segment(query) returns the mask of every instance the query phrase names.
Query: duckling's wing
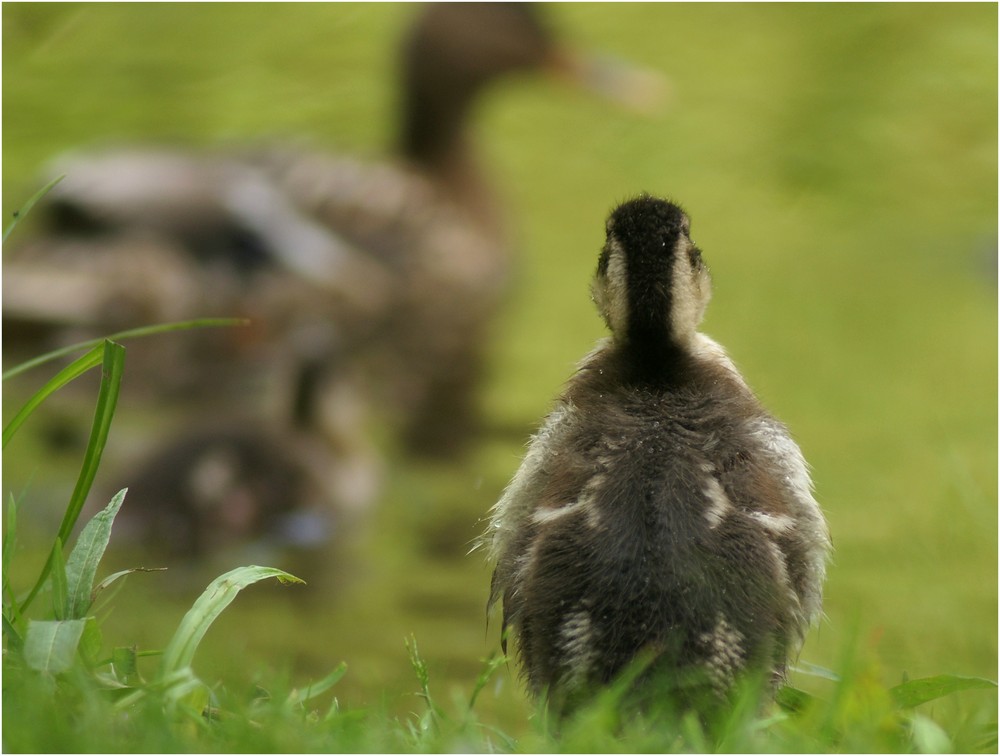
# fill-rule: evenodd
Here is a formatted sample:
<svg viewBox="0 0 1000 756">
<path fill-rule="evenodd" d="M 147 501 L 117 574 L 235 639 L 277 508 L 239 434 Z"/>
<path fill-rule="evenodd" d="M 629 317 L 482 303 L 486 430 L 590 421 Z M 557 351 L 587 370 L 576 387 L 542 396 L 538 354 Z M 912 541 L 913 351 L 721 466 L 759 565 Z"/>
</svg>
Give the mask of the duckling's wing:
<svg viewBox="0 0 1000 756">
<path fill-rule="evenodd" d="M 503 598 L 502 643 L 506 651 L 506 629 L 509 623 L 511 610 L 510 591 L 523 554 L 528 547 L 533 529 L 532 516 L 543 504 L 543 494 L 549 483 L 554 467 L 554 450 L 566 436 L 572 424 L 573 406 L 565 402 L 559 402 L 549 414 L 541 427 L 531 440 L 526 454 L 517 472 L 492 510 L 489 530 L 482 540 L 489 548 L 489 559 L 496 565 L 491 580 L 491 591 L 487 606 L 488 612 L 499 598 Z"/>
<path fill-rule="evenodd" d="M 831 544 L 828 526 L 820 507 L 813 495 L 813 486 L 808 466 L 798 445 L 784 425 L 770 416 L 763 416 L 750 422 L 750 434 L 760 444 L 761 456 L 771 469 L 773 479 L 780 482 L 784 510 L 790 517 L 791 527 L 782 532 L 780 519 L 763 522 L 772 525 L 776 542 L 790 565 L 789 576 L 801 606 L 799 621 L 799 642 L 810 625 L 818 619 L 821 608 L 821 596 Z"/>
</svg>

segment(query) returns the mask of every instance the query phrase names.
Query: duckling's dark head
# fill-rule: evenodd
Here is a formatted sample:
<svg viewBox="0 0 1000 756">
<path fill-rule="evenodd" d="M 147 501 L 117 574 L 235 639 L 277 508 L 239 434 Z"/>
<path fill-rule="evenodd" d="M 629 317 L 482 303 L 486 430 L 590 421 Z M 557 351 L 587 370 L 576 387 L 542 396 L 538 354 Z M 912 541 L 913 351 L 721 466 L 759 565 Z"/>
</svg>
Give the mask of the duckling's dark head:
<svg viewBox="0 0 1000 756">
<path fill-rule="evenodd" d="M 607 239 L 600 256 L 593 288 L 594 299 L 616 342 L 641 348 L 688 347 L 702 318 L 711 294 L 711 283 L 708 269 L 702 260 L 700 251 L 690 238 L 690 222 L 683 210 L 673 203 L 647 195 L 642 195 L 620 205 L 610 214 L 606 225 Z"/>
</svg>

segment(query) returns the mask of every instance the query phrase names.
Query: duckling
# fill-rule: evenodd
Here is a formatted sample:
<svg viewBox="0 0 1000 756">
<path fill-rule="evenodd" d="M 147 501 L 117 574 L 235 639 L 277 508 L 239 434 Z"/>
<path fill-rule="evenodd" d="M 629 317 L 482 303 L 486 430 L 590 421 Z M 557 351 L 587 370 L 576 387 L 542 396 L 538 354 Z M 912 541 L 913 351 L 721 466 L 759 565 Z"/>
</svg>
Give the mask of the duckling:
<svg viewBox="0 0 1000 756">
<path fill-rule="evenodd" d="M 504 220 L 474 153 L 468 125 L 476 102 L 498 80 L 520 73 L 549 69 L 629 104 L 637 91 L 656 92 L 651 78 L 624 68 L 613 71 L 564 50 L 534 8 L 519 4 L 430 4 L 417 14 L 401 45 L 398 131 L 391 161 L 381 163 L 294 146 L 235 149 L 222 153 L 156 149 L 116 149 L 61 157 L 52 169 L 67 176 L 48 196 L 51 241 L 83 236 L 100 243 L 137 233 L 164 238 L 214 272 L 229 271 L 236 297 L 220 297 L 216 274 L 198 288 L 186 316 L 229 315 L 251 317 L 265 324 L 256 333 L 261 351 L 286 364 L 299 359 L 298 343 L 315 352 L 317 331 L 325 328 L 330 361 L 363 354 L 371 372 L 402 416 L 403 434 L 413 452 L 446 454 L 467 444 L 478 424 L 474 393 L 481 373 L 488 326 L 499 308 L 510 279 L 511 258 Z M 17 266 L 5 262 L 4 295 L 18 290 Z M 90 291 L 105 291 L 98 278 Z M 214 338 L 231 338 L 232 332 L 219 332 Z"/>
<path fill-rule="evenodd" d="M 678 205 L 646 194 L 619 205 L 609 216 L 591 294 L 611 334 L 585 357 L 531 443 L 517 473 L 493 509 L 485 540 L 494 566 L 489 605 L 502 600 L 505 651 L 507 630 L 516 637 L 521 665 L 530 690 L 565 712 L 598 686 L 608 684 L 639 658 L 651 660 L 634 687 L 670 682 L 679 701 L 694 704 L 684 691 L 708 691 L 708 699 L 722 702 L 745 671 L 762 670 L 777 685 L 819 614 L 830 540 L 803 455 L 785 427 L 764 409 L 721 346 L 697 330 L 711 295 L 710 273 L 690 234 L 690 219 Z"/>
<path fill-rule="evenodd" d="M 137 470 L 129 484 L 128 505 L 122 509 L 120 528 L 127 540 L 140 541 L 154 553 L 185 559 L 199 559 L 257 539 L 309 548 L 327 544 L 330 526 L 327 508 L 318 505 L 327 497 L 318 495 L 314 476 L 303 474 L 302 458 L 296 453 L 289 454 L 285 443 L 269 437 L 266 431 L 243 424 L 228 426 L 213 426 L 186 432 L 161 447 L 146 464 Z M 305 521 L 313 523 L 307 530 L 297 526 Z"/>
<path fill-rule="evenodd" d="M 289 427 L 216 412 L 193 426 L 189 422 L 165 442 L 137 454 L 124 465 L 130 489 L 118 525 L 123 542 L 138 545 L 174 566 L 208 563 L 236 555 L 261 560 L 276 551 L 299 562 L 311 558 L 310 569 L 318 569 L 341 549 L 360 523 L 379 486 L 380 467 L 368 448 L 358 445 L 349 416 L 359 405 L 355 397 L 317 392 L 311 382 L 321 376 L 307 372 L 296 398 L 293 423 Z M 335 422 L 346 423 L 346 431 L 336 438 L 328 435 Z M 317 418 L 331 412 L 335 419 L 317 429 Z M 309 404 L 321 400 L 325 406 L 314 408 Z"/>
</svg>

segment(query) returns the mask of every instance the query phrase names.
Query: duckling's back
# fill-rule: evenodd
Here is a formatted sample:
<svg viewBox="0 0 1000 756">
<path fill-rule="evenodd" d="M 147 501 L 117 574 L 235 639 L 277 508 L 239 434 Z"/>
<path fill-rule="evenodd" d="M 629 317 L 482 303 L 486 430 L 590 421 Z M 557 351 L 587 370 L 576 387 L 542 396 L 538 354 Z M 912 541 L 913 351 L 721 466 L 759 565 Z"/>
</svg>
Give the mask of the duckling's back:
<svg viewBox="0 0 1000 756">
<path fill-rule="evenodd" d="M 532 688 L 567 703 L 593 686 L 610 682 L 639 656 L 648 655 L 647 681 L 661 668 L 669 673 L 656 678 L 686 699 L 693 690 L 725 695 L 740 671 L 752 665 L 780 678 L 788 651 L 796 647 L 817 610 L 825 555 L 825 527 L 816 517 L 804 464 L 783 427 L 765 413 L 737 374 L 709 361 L 694 361 L 661 382 L 632 381 L 612 348 L 605 348 L 580 370 L 535 440 L 522 469 L 496 508 L 494 551 L 498 560 L 493 592 L 504 601 L 504 624 L 515 628 L 523 667 Z"/>
</svg>

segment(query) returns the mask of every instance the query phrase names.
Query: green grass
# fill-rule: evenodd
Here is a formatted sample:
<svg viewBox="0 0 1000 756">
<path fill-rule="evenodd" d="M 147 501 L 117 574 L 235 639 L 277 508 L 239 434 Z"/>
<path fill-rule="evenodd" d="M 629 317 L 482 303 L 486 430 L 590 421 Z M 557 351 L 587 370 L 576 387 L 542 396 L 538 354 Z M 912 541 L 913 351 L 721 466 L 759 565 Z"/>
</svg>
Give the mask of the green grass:
<svg viewBox="0 0 1000 756">
<path fill-rule="evenodd" d="M 220 616 L 199 647 L 198 672 L 249 719 L 255 683 L 283 702 L 282 690 L 320 679 L 345 660 L 349 671 L 333 689 L 343 713 L 326 722 L 327 699 L 301 734 L 282 713 L 256 729 L 238 717 L 186 734 L 165 725 L 156 709 L 137 716 L 149 726 L 117 730 L 100 703 L 82 707 L 94 740 L 73 740 L 76 725 L 54 716 L 46 691 L 24 696 L 36 748 L 83 750 L 106 741 L 136 750 L 378 750 L 439 750 L 507 743 L 459 726 L 483 660 L 497 648 L 496 626 L 484 627 L 489 569 L 463 548 L 518 463 L 526 438 L 577 361 L 603 332 L 586 294 L 609 207 L 643 188 L 683 202 L 716 282 L 704 329 L 725 345 L 766 404 L 790 426 L 811 464 L 835 542 L 822 626 L 807 639 L 803 659 L 839 671 L 849 682 L 838 704 L 832 683 L 799 674 L 792 683 L 830 703 L 817 713 L 768 726 L 746 749 L 808 750 L 814 715 L 849 723 L 815 745 L 817 750 L 930 750 L 938 731 L 920 718 L 905 738 L 887 691 L 909 676 L 997 676 L 997 320 L 995 257 L 997 210 L 997 9 L 991 4 L 702 5 L 556 4 L 549 13 L 568 39 L 626 57 L 670 76 L 673 97 L 663 112 L 640 118 L 546 81 L 511 82 L 481 105 L 476 134 L 520 240 L 516 287 L 497 327 L 483 405 L 494 424 L 515 430 L 489 438 L 461 467 L 422 467 L 392 452 L 391 429 L 377 430 L 390 454 L 388 489 L 359 540 L 325 572 L 305 575 L 308 587 L 251 587 Z M 377 155 L 390 139 L 392 43 L 414 9 L 388 5 L 14 5 L 3 8 L 4 217 L 54 176 L 38 174 L 44 161 L 61 150 L 98 142 L 163 140 L 208 145 L 280 134 L 308 135 L 333 148 Z M 32 418 L 4 454 L 4 490 L 19 499 L 23 567 L 10 575 L 17 582 L 39 574 L 80 467 L 78 456 L 44 451 L 42 419 Z M 632 724 L 629 738 L 612 742 L 598 715 L 555 743 L 539 727 L 511 668 L 500 668 L 478 696 L 473 719 L 516 740 L 518 750 L 678 750 L 680 742 Z M 163 649 L 184 613 L 216 573 L 179 588 L 158 573 L 127 578 L 102 629 L 105 645 Z M 915 709 L 943 729 L 956 750 L 991 750 L 976 734 L 996 723 L 995 693 L 969 690 Z M 132 398 L 127 373 L 97 487 L 111 493 L 129 484 L 123 452 L 161 423 Z M 403 640 L 416 637 L 434 695 L 450 722 L 421 740 L 408 728 L 426 712 Z M 87 431 L 97 387 L 86 401 L 54 394 L 38 412 L 60 413 Z M 4 383 L 5 422 L 41 384 L 32 372 Z M 107 570 L 135 566 L 111 541 Z M 128 350 L 155 349 L 151 340 L 131 343 Z M 845 648 L 863 660 L 852 673 Z M 30 216 L 9 244 L 31 231 Z"/>
</svg>

